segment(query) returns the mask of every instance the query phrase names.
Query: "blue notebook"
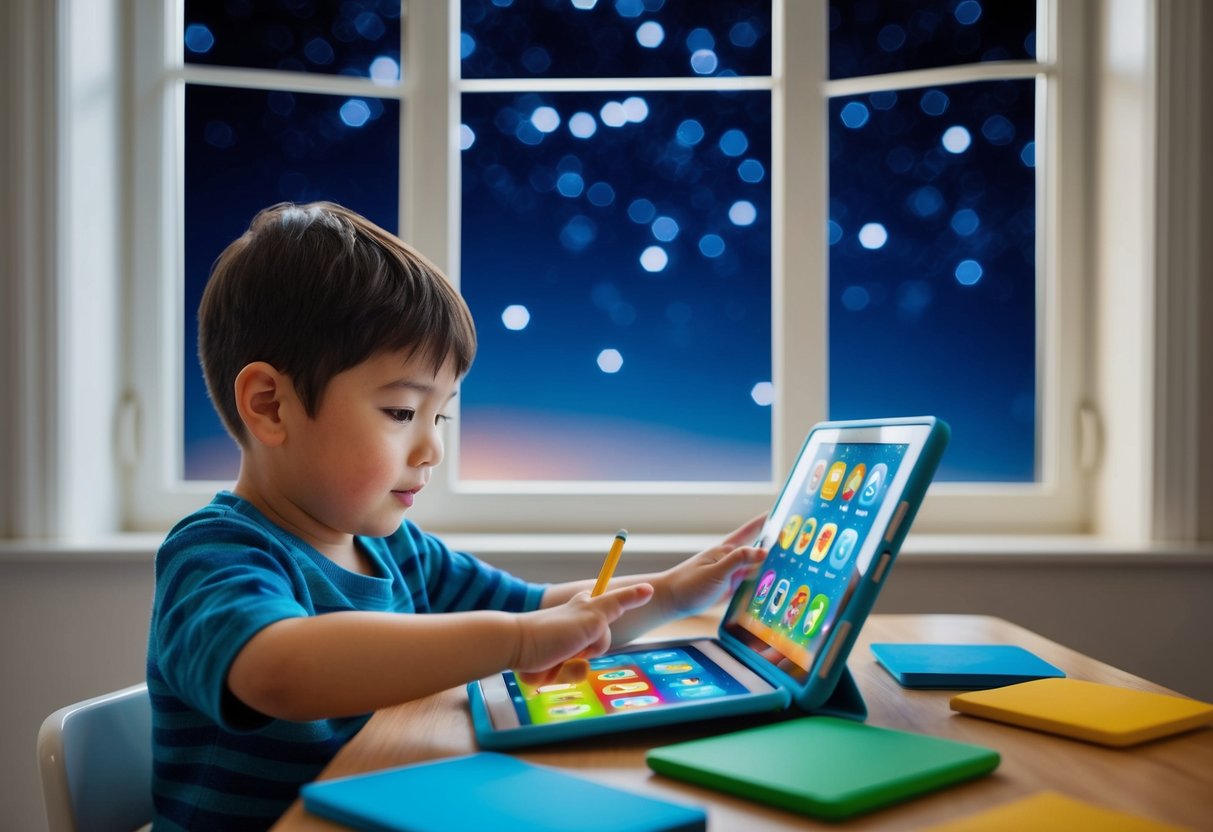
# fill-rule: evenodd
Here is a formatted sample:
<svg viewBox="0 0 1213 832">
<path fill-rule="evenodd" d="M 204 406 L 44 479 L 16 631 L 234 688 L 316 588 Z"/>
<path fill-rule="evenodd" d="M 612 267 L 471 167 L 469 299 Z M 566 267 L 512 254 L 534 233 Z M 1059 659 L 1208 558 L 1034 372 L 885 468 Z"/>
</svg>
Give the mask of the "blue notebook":
<svg viewBox="0 0 1213 832">
<path fill-rule="evenodd" d="M 306 810 L 317 815 L 367 832 L 568 832 L 689 832 L 706 829 L 706 814 L 703 810 L 610 787 L 548 767 L 531 764 L 503 754 L 484 752 L 465 756 L 307 784 L 300 791 Z"/>
<path fill-rule="evenodd" d="M 987 689 L 1044 678 L 1065 677 L 1063 671 L 1021 647 L 1010 645 L 970 644 L 874 643 L 870 648 L 877 661 L 904 687 L 913 688 L 960 689 Z"/>
</svg>

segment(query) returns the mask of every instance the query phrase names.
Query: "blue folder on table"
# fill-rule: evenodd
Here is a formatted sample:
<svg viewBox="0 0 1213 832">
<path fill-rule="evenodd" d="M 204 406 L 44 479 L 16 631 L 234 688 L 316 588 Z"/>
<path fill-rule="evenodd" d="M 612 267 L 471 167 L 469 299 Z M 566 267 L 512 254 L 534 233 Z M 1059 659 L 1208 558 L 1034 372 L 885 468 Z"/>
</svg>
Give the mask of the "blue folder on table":
<svg viewBox="0 0 1213 832">
<path fill-rule="evenodd" d="M 1065 677 L 1064 672 L 1022 647 L 1011 645 L 972 644 L 876 643 L 869 646 L 877 661 L 904 687 L 947 689 L 987 689 L 1044 678 Z"/>
<path fill-rule="evenodd" d="M 300 791 L 306 809 L 314 814 L 368 832 L 566 832 L 572 828 L 581 832 L 696 832 L 707 829 L 705 810 L 619 789 L 502 754 L 483 752 L 470 755 L 307 784 Z"/>
</svg>

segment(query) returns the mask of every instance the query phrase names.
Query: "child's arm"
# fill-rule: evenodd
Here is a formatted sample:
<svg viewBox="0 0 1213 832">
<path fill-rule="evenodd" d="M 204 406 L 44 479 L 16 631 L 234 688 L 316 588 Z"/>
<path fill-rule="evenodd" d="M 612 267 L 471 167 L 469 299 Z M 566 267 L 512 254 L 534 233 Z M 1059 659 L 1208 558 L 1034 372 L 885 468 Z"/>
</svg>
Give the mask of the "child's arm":
<svg viewBox="0 0 1213 832">
<path fill-rule="evenodd" d="M 612 580 L 610 587 L 625 587 L 643 582 L 654 586 L 653 602 L 626 612 L 611 625 L 612 641 L 616 645 L 625 643 L 668 621 L 703 610 L 729 596 L 749 573 L 765 559 L 766 551 L 749 545 L 757 538 L 765 520 L 765 515 L 759 515 L 733 531 L 718 544 L 691 557 L 661 573 L 643 575 L 621 576 Z M 593 580 L 551 585 L 544 593 L 542 607 L 561 605 L 577 593 L 592 587 Z"/>
<path fill-rule="evenodd" d="M 542 670 L 577 655 L 597 655 L 605 650 L 611 641 L 610 625 L 628 610 L 646 604 L 654 592 L 647 584 L 636 583 L 590 599 L 588 592 L 570 597 L 566 603 L 527 613 L 484 611 L 437 614 L 345 612 L 280 620 L 257 632 L 238 653 L 226 677 L 229 690 L 246 706 L 271 717 L 299 721 L 362 714 L 482 678 L 505 669 Z"/>
</svg>

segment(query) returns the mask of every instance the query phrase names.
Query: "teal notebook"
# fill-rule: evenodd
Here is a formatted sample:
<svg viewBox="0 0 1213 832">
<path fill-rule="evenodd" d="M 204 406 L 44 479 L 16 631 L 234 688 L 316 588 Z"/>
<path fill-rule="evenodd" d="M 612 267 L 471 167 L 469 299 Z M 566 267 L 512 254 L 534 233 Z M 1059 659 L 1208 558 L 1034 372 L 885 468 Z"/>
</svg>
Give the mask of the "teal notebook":
<svg viewBox="0 0 1213 832">
<path fill-rule="evenodd" d="M 308 784 L 300 792 L 307 811 L 366 832 L 568 832 L 692 832 L 706 829 L 706 813 L 700 809 L 625 791 L 497 753 L 486 752 Z"/>
<path fill-rule="evenodd" d="M 990 773 L 1001 762 L 998 752 L 980 746 L 872 726 L 844 719 L 814 716 L 653 749 L 645 757 L 650 768 L 659 773 L 822 819 L 840 820 Z"/>
<path fill-rule="evenodd" d="M 904 687 L 947 689 L 989 689 L 1042 678 L 1065 677 L 1063 671 L 1022 647 L 1012 645 L 978 644 L 876 643 L 870 645 L 870 650 L 879 663 Z"/>
</svg>

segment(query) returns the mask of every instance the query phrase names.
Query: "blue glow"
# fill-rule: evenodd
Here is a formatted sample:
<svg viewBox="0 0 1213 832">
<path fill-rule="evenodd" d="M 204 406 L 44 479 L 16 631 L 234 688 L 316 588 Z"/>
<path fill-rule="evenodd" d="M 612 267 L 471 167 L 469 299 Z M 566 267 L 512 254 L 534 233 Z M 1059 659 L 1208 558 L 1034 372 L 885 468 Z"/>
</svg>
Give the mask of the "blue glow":
<svg viewBox="0 0 1213 832">
<path fill-rule="evenodd" d="M 944 133 L 941 139 L 941 143 L 946 150 L 953 154 L 960 154 L 967 150 L 971 144 L 971 135 L 967 129 L 957 125 L 948 128 Z"/>
<path fill-rule="evenodd" d="M 756 184 L 762 181 L 765 176 L 765 169 L 761 162 L 756 159 L 749 158 L 742 161 L 738 166 L 737 171 L 740 178 L 744 181 L 752 184 Z"/>
<path fill-rule="evenodd" d="M 382 84 L 394 83 L 399 80 L 400 74 L 399 64 L 395 59 L 385 56 L 379 56 L 372 61 L 369 69 L 371 78 L 374 82 Z"/>
<path fill-rule="evenodd" d="M 678 223 L 672 218 L 668 216 L 660 216 L 655 219 L 651 225 L 651 230 L 655 238 L 663 242 L 669 242 L 673 240 L 677 237 L 680 230 Z"/>
<path fill-rule="evenodd" d="M 611 127 L 621 127 L 628 122 L 627 114 L 623 104 L 617 101 L 609 101 L 600 109 L 599 116 L 604 125 Z"/>
<path fill-rule="evenodd" d="M 678 142 L 688 147 L 696 145 L 702 140 L 705 134 L 703 127 L 696 119 L 687 119 L 680 123 L 676 131 L 676 138 Z"/>
<path fill-rule="evenodd" d="M 980 264 L 976 260 L 967 259 L 960 262 L 955 269 L 955 277 L 957 281 L 963 285 L 970 286 L 976 284 L 981 278 L 983 274 L 983 270 Z"/>
<path fill-rule="evenodd" d="M 932 89 L 925 92 L 920 100 L 920 106 L 923 111 L 929 115 L 936 116 L 942 115 L 949 107 L 950 101 L 947 95 L 940 90 Z"/>
<path fill-rule="evenodd" d="M 849 311 L 856 312 L 864 310 L 869 304 L 871 299 L 870 294 L 864 287 L 853 285 L 846 288 L 841 295 L 841 301 L 845 309 Z"/>
<path fill-rule="evenodd" d="M 597 130 L 597 122 L 592 114 L 585 112 L 576 112 L 568 119 L 568 130 L 576 137 L 582 139 L 587 139 L 593 136 Z"/>
<path fill-rule="evenodd" d="M 657 212 L 653 203 L 647 199 L 639 198 L 630 203 L 627 210 L 629 218 L 634 222 L 638 224 L 649 224 Z"/>
<path fill-rule="evenodd" d="M 304 53 L 309 60 L 318 65 L 329 65 L 335 60 L 335 53 L 330 43 L 323 38 L 317 37 L 309 41 L 304 48 Z"/>
<path fill-rule="evenodd" d="M 580 174 L 573 172 L 567 172 L 562 174 L 557 180 L 557 189 L 560 194 L 566 197 L 573 198 L 580 196 L 584 188 L 584 181 Z"/>
<path fill-rule="evenodd" d="M 1035 168 L 1035 144 L 1033 140 L 1025 144 L 1020 153 L 1020 159 L 1025 166 L 1031 168 Z"/>
<path fill-rule="evenodd" d="M 571 0 L 571 3 L 574 8 L 580 10 L 592 10 L 596 5 L 598 0 Z"/>
<path fill-rule="evenodd" d="M 215 44 L 214 36 L 206 25 L 200 24 L 190 24 L 185 31 L 184 40 L 186 48 L 195 53 L 202 54 L 209 52 Z"/>
<path fill-rule="evenodd" d="M 698 247 L 701 253 L 705 256 L 711 258 L 716 258 L 722 255 L 725 250 L 725 242 L 721 237 L 715 234 L 707 234 L 699 239 Z"/>
<path fill-rule="evenodd" d="M 757 209 L 752 203 L 746 200 L 740 200 L 732 204 L 728 212 L 730 221 L 739 226 L 748 226 L 754 223 L 757 218 Z"/>
<path fill-rule="evenodd" d="M 762 406 L 769 406 L 773 404 L 775 396 L 773 383 L 767 381 L 755 383 L 751 390 L 750 395 L 755 404 Z"/>
<path fill-rule="evenodd" d="M 972 209 L 965 208 L 957 211 L 952 217 L 950 224 L 954 232 L 961 236 L 968 236 L 974 233 L 980 227 L 980 219 L 978 214 Z"/>
<path fill-rule="evenodd" d="M 636 38 L 639 44 L 643 47 L 651 49 L 655 48 L 661 45 L 665 38 L 665 32 L 661 24 L 655 21 L 647 21 L 639 26 L 636 31 Z"/>
<path fill-rule="evenodd" d="M 357 15 L 354 21 L 354 26 L 360 36 L 368 40 L 377 40 L 382 37 L 386 32 L 386 28 L 381 18 L 373 12 L 365 11 Z"/>
<path fill-rule="evenodd" d="M 461 124 L 459 133 L 460 137 L 459 141 L 461 151 L 465 151 L 469 149 L 474 145 L 476 138 L 474 131 L 467 124 Z"/>
<path fill-rule="evenodd" d="M 561 125 L 561 118 L 555 109 L 549 106 L 542 106 L 535 109 L 532 113 L 530 119 L 531 123 L 541 132 L 547 134 L 555 131 Z"/>
<path fill-rule="evenodd" d="M 567 222 L 561 231 L 559 239 L 563 247 L 570 251 L 582 251 L 597 238 L 597 226 L 591 219 L 582 215 L 576 215 Z"/>
<path fill-rule="evenodd" d="M 520 331 L 526 328 L 530 321 L 531 316 L 529 310 L 523 305 L 514 304 L 505 308 L 502 313 L 501 319 L 505 327 L 512 331 Z"/>
<path fill-rule="evenodd" d="M 719 63 L 716 53 L 708 49 L 696 50 L 691 56 L 690 61 L 691 68 L 696 74 L 703 75 L 709 75 L 716 71 Z"/>
<path fill-rule="evenodd" d="M 630 96 L 622 102 L 623 111 L 627 120 L 632 123 L 640 123 L 647 119 L 649 112 L 649 108 L 647 102 L 642 98 L 638 96 Z"/>
<path fill-rule="evenodd" d="M 852 129 L 858 129 L 864 126 L 869 120 L 870 114 L 868 108 L 863 104 L 857 101 L 853 101 L 846 104 L 841 110 L 840 117 L 844 125 Z"/>
<path fill-rule="evenodd" d="M 859 242 L 865 249 L 872 250 L 877 250 L 883 247 L 886 243 L 888 239 L 888 235 L 887 231 L 883 225 L 879 223 L 866 223 L 861 228 L 858 235 Z"/>
<path fill-rule="evenodd" d="M 885 111 L 892 109 L 896 104 L 898 100 L 898 94 L 894 91 L 878 91 L 869 95 L 869 101 L 874 109 Z"/>
<path fill-rule="evenodd" d="M 730 30 L 729 35 L 730 42 L 739 47 L 744 48 L 749 48 L 754 46 L 758 39 L 758 31 L 749 21 L 743 21 L 735 24 Z"/>
<path fill-rule="evenodd" d="M 617 373 L 622 368 L 623 360 L 621 353 L 615 349 L 611 348 L 602 350 L 599 354 L 596 360 L 599 367 L 604 373 L 611 374 Z"/>
<path fill-rule="evenodd" d="M 644 11 L 644 5 L 642 0 L 616 0 L 615 5 L 616 12 L 622 17 L 627 18 L 634 18 L 640 16 Z"/>
<path fill-rule="evenodd" d="M 606 207 L 612 204 L 615 199 L 615 193 L 613 188 L 606 182 L 596 182 L 587 190 L 586 195 L 589 202 L 594 205 L 600 207 Z"/>
<path fill-rule="evenodd" d="M 894 52 L 898 50 L 905 44 L 906 38 L 906 32 L 900 25 L 894 24 L 888 24 L 881 29 L 877 37 L 877 41 L 880 48 L 886 52 Z"/>
<path fill-rule="evenodd" d="M 829 246 L 837 243 L 842 239 L 843 233 L 843 229 L 838 223 L 833 220 L 827 221 L 827 238 Z"/>
<path fill-rule="evenodd" d="M 972 25 L 981 17 L 983 10 L 980 4 L 974 0 L 962 0 L 962 2 L 958 3 L 954 11 L 954 15 L 957 21 L 963 25 Z"/>
<path fill-rule="evenodd" d="M 466 32 L 462 32 L 460 36 L 460 51 L 461 59 L 465 60 L 473 55 L 477 47 L 476 41 L 473 36 Z"/>
<path fill-rule="evenodd" d="M 1015 139 L 1015 127 L 1004 115 L 996 114 L 986 119 L 982 126 L 982 133 L 991 144 L 1002 146 L 1009 144 Z"/>
<path fill-rule="evenodd" d="M 340 120 L 348 126 L 358 128 L 366 124 L 371 119 L 371 110 L 367 103 L 360 99 L 349 99 L 339 109 Z"/>
<path fill-rule="evenodd" d="M 540 75 L 546 72 L 550 67 L 552 62 L 549 54 L 547 50 L 538 46 L 532 46 L 525 51 L 521 57 L 521 63 L 526 70 L 532 74 L 536 75 Z"/>
<path fill-rule="evenodd" d="M 918 217 L 928 218 L 938 213 L 944 205 L 943 195 L 935 188 L 931 186 L 923 186 L 912 192 L 909 199 L 909 207 Z"/>
<path fill-rule="evenodd" d="M 721 137 L 719 141 L 719 147 L 724 154 L 731 157 L 736 157 L 742 155 L 748 147 L 749 143 L 747 137 L 743 131 L 736 129 L 729 129 Z"/>
<path fill-rule="evenodd" d="M 686 48 L 692 52 L 703 50 L 713 50 L 715 46 L 715 39 L 709 30 L 699 27 L 689 32 L 685 40 Z"/>
<path fill-rule="evenodd" d="M 652 273 L 656 273 L 664 270 L 668 264 L 669 260 L 667 252 L 662 247 L 654 245 L 644 249 L 639 259 L 642 266 L 646 272 Z"/>
</svg>

